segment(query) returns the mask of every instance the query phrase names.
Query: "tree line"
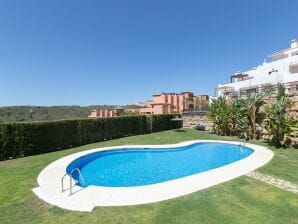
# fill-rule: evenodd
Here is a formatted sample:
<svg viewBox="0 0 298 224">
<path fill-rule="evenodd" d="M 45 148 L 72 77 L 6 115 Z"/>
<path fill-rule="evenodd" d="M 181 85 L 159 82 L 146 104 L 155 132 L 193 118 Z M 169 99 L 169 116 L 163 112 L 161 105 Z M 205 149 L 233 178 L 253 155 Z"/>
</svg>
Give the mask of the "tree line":
<svg viewBox="0 0 298 224">
<path fill-rule="evenodd" d="M 87 118 L 90 113 L 91 109 L 107 109 L 114 108 L 120 106 L 112 105 L 94 105 L 85 107 L 79 106 L 20 106 L 0 107 L 0 123 L 9 122 L 17 122 L 38 121 L 46 121 L 57 120 L 68 119 Z M 122 108 L 131 108 L 136 105 L 126 105 Z"/>
</svg>

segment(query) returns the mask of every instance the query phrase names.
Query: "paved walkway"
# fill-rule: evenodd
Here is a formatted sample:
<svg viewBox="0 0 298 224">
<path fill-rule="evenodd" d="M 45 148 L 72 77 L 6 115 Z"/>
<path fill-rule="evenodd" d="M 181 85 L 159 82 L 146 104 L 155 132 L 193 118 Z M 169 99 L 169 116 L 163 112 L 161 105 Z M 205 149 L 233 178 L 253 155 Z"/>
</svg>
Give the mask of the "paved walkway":
<svg viewBox="0 0 298 224">
<path fill-rule="evenodd" d="M 298 186 L 288 181 L 283 180 L 272 177 L 268 175 L 265 175 L 261 173 L 254 171 L 252 172 L 247 174 L 246 176 L 247 176 L 257 179 L 261 181 L 275 186 L 286 190 L 294 193 L 298 193 Z"/>
</svg>

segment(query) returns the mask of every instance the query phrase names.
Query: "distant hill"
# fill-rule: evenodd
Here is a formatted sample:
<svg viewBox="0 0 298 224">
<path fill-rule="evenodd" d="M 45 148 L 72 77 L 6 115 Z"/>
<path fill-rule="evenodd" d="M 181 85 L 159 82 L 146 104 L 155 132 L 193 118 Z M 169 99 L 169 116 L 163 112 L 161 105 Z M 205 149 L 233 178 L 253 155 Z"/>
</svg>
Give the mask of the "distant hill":
<svg viewBox="0 0 298 224">
<path fill-rule="evenodd" d="M 20 106 L 0 107 L 0 123 L 7 122 L 14 122 L 33 121 L 44 121 L 53 120 L 68 119 L 83 118 L 87 118 L 90 113 L 91 109 L 102 108 L 114 108 L 118 106 L 112 105 L 94 105 L 92 106 L 88 106 L 84 107 L 78 106 Z M 131 108 L 136 105 L 127 105 L 123 108 Z M 32 117 L 31 115 L 30 111 L 32 113 Z"/>
</svg>

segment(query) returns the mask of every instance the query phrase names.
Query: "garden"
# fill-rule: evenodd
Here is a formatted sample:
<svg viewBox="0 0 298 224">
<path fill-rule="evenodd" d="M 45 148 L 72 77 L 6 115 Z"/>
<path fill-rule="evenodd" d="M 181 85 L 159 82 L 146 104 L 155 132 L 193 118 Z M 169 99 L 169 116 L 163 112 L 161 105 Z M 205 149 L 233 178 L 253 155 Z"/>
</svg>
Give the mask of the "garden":
<svg viewBox="0 0 298 224">
<path fill-rule="evenodd" d="M 245 97 L 241 97 L 233 99 L 227 99 L 223 96 L 218 98 L 213 101 L 210 107 L 209 114 L 210 119 L 214 122 L 213 130 L 217 135 L 236 136 L 247 139 L 258 139 L 262 138 L 268 140 L 269 143 L 277 147 L 288 147 L 291 143 L 296 144 L 291 140 L 296 137 L 298 129 L 297 126 L 297 119 L 291 109 L 294 105 L 289 96 L 285 92 L 285 87 L 280 83 L 275 94 L 273 89 L 262 93 L 253 93 L 249 94 Z"/>
<path fill-rule="evenodd" d="M 239 140 L 234 137 L 225 137 L 191 129 L 182 129 L 181 133 L 173 130 L 147 134 L 125 137 L 48 153 L 0 162 L 0 217 L 1 223 L 102 223 L 228 223 L 298 223 L 298 195 L 264 183 L 246 176 L 241 177 L 219 185 L 178 198 L 156 203 L 136 206 L 114 207 L 97 207 L 90 213 L 69 211 L 47 204 L 38 198 L 30 189 L 37 186 L 36 178 L 42 169 L 52 162 L 62 157 L 73 153 L 98 147 L 134 144 L 168 144 L 197 139 L 230 140 Z M 298 151 L 292 148 L 278 149 L 260 140 L 252 140 L 252 143 L 268 146 L 275 154 L 273 160 L 258 171 L 260 172 L 298 184 Z"/>
</svg>

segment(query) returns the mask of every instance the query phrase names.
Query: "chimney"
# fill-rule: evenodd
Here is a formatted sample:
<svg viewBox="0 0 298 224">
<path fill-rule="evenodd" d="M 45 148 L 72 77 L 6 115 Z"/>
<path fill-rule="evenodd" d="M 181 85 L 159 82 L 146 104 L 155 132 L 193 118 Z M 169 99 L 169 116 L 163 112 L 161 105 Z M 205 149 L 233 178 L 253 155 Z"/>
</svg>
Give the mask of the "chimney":
<svg viewBox="0 0 298 224">
<path fill-rule="evenodd" d="M 298 47 L 298 41 L 295 39 L 294 38 L 291 42 L 291 48 L 295 48 Z"/>
</svg>

